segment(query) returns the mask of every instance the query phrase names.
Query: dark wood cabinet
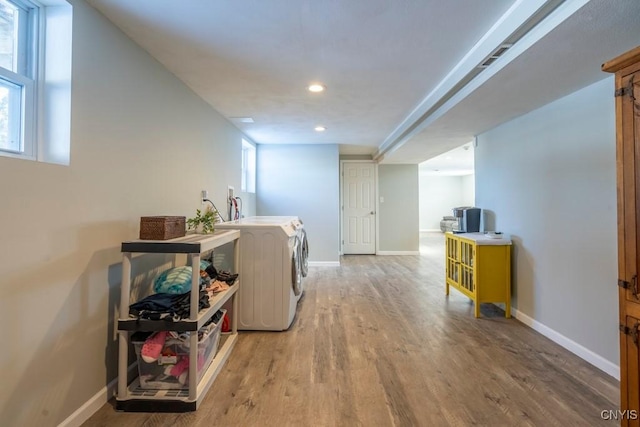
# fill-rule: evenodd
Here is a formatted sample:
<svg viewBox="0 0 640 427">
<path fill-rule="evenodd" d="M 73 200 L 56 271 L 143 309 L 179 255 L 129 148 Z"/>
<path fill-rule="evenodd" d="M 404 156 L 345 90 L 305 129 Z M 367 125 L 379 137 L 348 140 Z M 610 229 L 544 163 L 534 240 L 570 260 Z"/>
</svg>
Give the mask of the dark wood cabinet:
<svg viewBox="0 0 640 427">
<path fill-rule="evenodd" d="M 640 221 L 639 197 L 640 186 L 640 89 L 640 46 L 602 65 L 603 71 L 615 73 L 616 121 L 617 202 L 618 212 L 618 242 L 620 358 L 621 426 L 640 426 L 640 372 L 639 368 L 640 286 L 638 279 L 640 260 L 638 225 Z"/>
</svg>

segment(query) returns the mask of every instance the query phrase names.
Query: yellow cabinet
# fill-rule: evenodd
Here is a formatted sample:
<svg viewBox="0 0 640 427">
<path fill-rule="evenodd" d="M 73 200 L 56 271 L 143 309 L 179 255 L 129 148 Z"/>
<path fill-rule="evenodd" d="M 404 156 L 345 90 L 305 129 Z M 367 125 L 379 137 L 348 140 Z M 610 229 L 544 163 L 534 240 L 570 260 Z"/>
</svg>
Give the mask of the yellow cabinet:
<svg viewBox="0 0 640 427">
<path fill-rule="evenodd" d="M 480 317 L 480 303 L 505 303 L 505 317 L 511 317 L 511 273 L 510 269 L 511 241 L 504 237 L 496 238 L 480 233 L 470 233 L 454 234 L 448 231 L 445 235 L 446 289 L 446 295 L 449 295 L 449 288 L 453 287 L 474 301 L 475 307 L 475 317 Z"/>
</svg>

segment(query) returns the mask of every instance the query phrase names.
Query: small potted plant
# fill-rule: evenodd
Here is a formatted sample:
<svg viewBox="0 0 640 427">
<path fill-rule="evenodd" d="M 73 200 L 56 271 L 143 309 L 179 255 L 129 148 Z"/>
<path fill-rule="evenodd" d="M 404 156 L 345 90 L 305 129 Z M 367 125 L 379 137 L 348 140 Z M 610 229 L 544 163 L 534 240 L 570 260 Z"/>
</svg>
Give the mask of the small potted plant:
<svg viewBox="0 0 640 427">
<path fill-rule="evenodd" d="M 197 233 L 202 234 L 209 234 L 213 233 L 215 228 L 215 224 L 218 218 L 218 212 L 214 209 L 208 207 L 203 211 L 197 208 L 195 217 L 187 219 L 187 225 L 189 230 L 193 230 Z"/>
</svg>

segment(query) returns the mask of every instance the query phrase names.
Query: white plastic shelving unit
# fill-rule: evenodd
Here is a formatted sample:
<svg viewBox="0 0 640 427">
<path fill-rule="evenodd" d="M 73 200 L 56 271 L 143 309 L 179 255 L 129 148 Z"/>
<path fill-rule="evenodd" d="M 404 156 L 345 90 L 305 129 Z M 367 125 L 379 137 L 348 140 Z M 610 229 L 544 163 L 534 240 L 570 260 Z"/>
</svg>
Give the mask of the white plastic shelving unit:
<svg viewBox="0 0 640 427">
<path fill-rule="evenodd" d="M 133 319 L 129 317 L 131 282 L 131 260 L 134 253 L 160 253 L 189 254 L 194 273 L 199 271 L 201 254 L 231 242 L 234 244 L 234 272 L 240 271 L 239 242 L 240 232 L 236 230 L 223 230 L 207 235 L 193 234 L 178 238 L 163 241 L 141 240 L 123 242 L 121 250 L 123 254 L 120 317 L 118 323 L 119 345 L 117 409 L 134 412 L 150 411 L 159 412 L 183 412 L 196 410 L 224 364 L 228 358 L 237 340 L 237 315 L 232 315 L 231 322 L 232 334 L 224 335 L 219 350 L 199 381 L 197 371 L 198 330 L 231 298 L 233 314 L 238 312 L 237 291 L 240 285 L 239 279 L 233 286 L 210 299 L 210 307 L 199 311 L 199 274 L 192 274 L 190 302 L 190 317 L 181 321 L 169 322 L 162 320 Z M 131 333 L 135 331 L 161 331 L 159 330 L 186 331 L 190 333 L 189 374 L 188 392 L 181 390 L 149 390 L 140 388 L 138 377 L 129 385 L 127 375 Z"/>
</svg>

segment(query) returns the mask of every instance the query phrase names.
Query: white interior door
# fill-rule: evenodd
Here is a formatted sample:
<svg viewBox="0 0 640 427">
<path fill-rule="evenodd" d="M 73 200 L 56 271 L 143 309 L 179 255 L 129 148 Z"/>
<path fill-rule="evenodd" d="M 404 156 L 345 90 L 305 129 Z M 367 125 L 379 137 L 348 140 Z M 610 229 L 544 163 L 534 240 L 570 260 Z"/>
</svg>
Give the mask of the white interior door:
<svg viewBox="0 0 640 427">
<path fill-rule="evenodd" d="M 342 216 L 343 232 L 342 241 L 344 254 L 375 254 L 376 231 L 375 177 L 375 163 L 344 162 L 343 166 L 342 181 L 343 197 Z"/>
</svg>

